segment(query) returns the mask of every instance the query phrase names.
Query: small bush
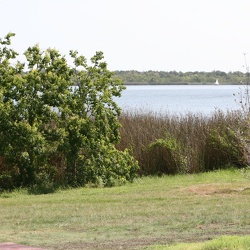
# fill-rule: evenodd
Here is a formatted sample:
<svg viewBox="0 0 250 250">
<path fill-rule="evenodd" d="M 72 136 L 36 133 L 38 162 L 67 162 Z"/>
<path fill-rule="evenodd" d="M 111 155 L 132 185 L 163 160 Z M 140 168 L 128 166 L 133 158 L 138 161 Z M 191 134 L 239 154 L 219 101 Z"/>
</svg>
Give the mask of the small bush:
<svg viewBox="0 0 250 250">
<path fill-rule="evenodd" d="M 185 172 L 185 168 L 186 166 L 184 158 L 182 155 L 180 143 L 179 145 L 176 140 L 169 135 L 168 135 L 163 139 L 158 139 L 154 142 L 148 145 L 148 148 L 146 149 L 148 162 L 148 166 L 150 167 L 150 174 L 154 173 L 157 174 L 174 174 L 181 173 Z"/>
<path fill-rule="evenodd" d="M 55 192 L 57 188 L 55 184 L 51 179 L 49 175 L 45 173 L 42 173 L 36 176 L 36 178 L 35 184 L 33 184 L 30 188 L 29 186 L 28 192 L 31 194 L 37 194 L 37 195 L 41 194 L 45 194 L 54 193 Z"/>
<path fill-rule="evenodd" d="M 3 174 L 1 175 L 0 176 L 0 191 L 6 190 L 10 190 L 9 191 L 13 189 L 14 187 L 14 183 L 11 175 L 7 174 Z"/>
<path fill-rule="evenodd" d="M 224 167 L 228 165 L 234 165 L 239 167 L 243 167 L 248 164 L 245 152 L 246 148 L 245 147 L 244 140 L 236 134 L 236 132 L 232 129 L 228 127 L 222 126 L 224 127 L 218 127 L 214 129 L 209 130 L 206 138 L 205 153 L 204 158 L 205 170 L 212 170 Z"/>
</svg>

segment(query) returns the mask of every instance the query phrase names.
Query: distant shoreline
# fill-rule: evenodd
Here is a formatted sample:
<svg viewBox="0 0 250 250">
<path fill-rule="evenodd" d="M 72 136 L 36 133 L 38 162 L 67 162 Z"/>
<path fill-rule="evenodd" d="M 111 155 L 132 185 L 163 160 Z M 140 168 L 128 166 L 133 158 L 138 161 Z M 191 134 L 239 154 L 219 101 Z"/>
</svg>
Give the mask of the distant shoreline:
<svg viewBox="0 0 250 250">
<path fill-rule="evenodd" d="M 199 82 L 181 82 L 165 83 L 156 83 L 140 82 L 124 82 L 124 85 L 128 86 L 133 85 L 151 85 L 149 86 L 154 85 L 215 85 L 214 83 L 210 82 L 203 83 Z M 221 85 L 241 85 L 244 83 L 225 83 L 227 82 L 223 83 L 223 82 L 219 84 Z"/>
<path fill-rule="evenodd" d="M 250 83 L 250 73 L 236 72 L 230 72 L 226 73 L 221 71 L 205 72 L 184 72 L 186 73 L 173 71 L 168 72 L 162 71 L 149 71 L 145 72 L 131 71 L 114 71 L 114 77 L 120 79 L 127 85 L 214 85 L 218 81 L 220 85 L 240 85 Z"/>
</svg>

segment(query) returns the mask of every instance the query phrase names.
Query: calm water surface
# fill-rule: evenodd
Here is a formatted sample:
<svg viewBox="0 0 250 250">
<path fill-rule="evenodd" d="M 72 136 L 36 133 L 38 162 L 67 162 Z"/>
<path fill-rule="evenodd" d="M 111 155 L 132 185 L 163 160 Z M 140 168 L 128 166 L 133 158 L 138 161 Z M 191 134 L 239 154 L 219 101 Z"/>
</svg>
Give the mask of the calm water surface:
<svg viewBox="0 0 250 250">
<path fill-rule="evenodd" d="M 160 113 L 184 114 L 189 112 L 196 113 L 201 113 L 207 115 L 211 114 L 217 109 L 225 111 L 230 110 L 235 110 L 240 109 L 239 101 L 240 97 L 238 93 L 244 90 L 244 86 L 234 85 L 177 85 L 146 85 L 138 86 L 127 86 L 127 89 L 122 93 L 122 97 L 116 99 L 117 102 L 122 109 L 131 111 L 138 110 L 141 112 L 146 112 L 150 111 Z"/>
</svg>

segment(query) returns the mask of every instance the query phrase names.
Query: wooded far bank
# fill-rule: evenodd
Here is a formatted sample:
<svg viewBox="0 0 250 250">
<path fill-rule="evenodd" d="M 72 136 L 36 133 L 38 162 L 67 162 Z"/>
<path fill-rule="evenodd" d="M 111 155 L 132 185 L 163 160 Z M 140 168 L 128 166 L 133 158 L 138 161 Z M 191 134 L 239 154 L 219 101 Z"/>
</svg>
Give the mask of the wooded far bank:
<svg viewBox="0 0 250 250">
<path fill-rule="evenodd" d="M 119 77 L 127 85 L 138 84 L 150 84 L 154 85 L 159 84 L 214 84 L 217 79 L 220 84 L 244 84 L 249 83 L 249 73 L 244 73 L 239 71 L 233 72 L 229 72 L 227 73 L 222 71 L 202 72 L 194 71 L 196 72 L 183 72 L 171 71 L 167 72 L 163 71 L 148 71 L 142 72 L 134 70 L 127 71 L 114 71 L 116 77 Z"/>
</svg>

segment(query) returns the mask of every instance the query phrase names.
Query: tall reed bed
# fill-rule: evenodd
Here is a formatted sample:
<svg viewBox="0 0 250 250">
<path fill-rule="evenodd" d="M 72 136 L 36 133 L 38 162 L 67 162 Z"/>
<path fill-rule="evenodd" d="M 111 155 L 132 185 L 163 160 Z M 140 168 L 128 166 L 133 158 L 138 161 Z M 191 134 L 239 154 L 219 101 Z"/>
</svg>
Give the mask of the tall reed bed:
<svg viewBox="0 0 250 250">
<path fill-rule="evenodd" d="M 138 160 L 140 167 L 139 175 L 190 173 L 194 173 L 230 167 L 232 166 L 243 167 L 247 166 L 249 162 L 249 149 L 248 144 L 249 126 L 248 116 L 244 115 L 241 111 L 230 111 L 226 112 L 218 111 L 208 117 L 199 114 L 175 115 L 170 114 L 162 115 L 154 113 L 144 113 L 138 111 L 134 112 L 124 112 L 120 120 L 122 126 L 120 130 L 121 136 L 121 142 L 116 146 L 120 149 L 129 148 L 134 157 Z"/>
</svg>

